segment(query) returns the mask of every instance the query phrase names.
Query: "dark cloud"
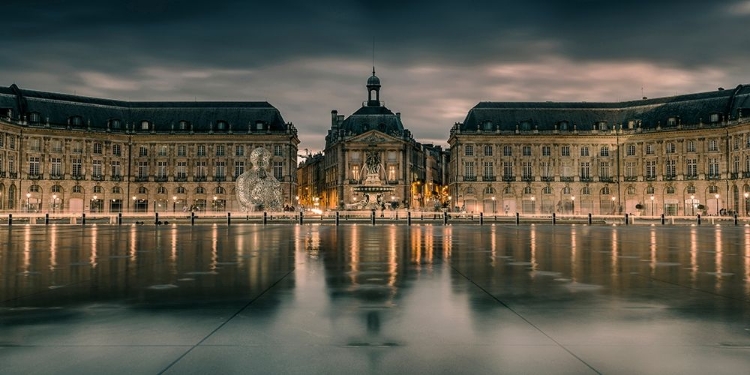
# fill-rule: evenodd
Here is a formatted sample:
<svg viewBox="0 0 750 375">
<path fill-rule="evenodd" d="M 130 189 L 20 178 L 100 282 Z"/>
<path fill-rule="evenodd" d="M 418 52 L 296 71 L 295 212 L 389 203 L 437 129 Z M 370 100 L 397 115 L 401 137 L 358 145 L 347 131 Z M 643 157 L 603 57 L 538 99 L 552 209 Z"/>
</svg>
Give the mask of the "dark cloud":
<svg viewBox="0 0 750 375">
<path fill-rule="evenodd" d="M 11 0 L 3 5 L 4 26 L 0 31 L 5 52 L 0 57 L 0 75 L 7 85 L 14 82 L 29 88 L 135 100 L 269 100 L 299 127 L 304 147 L 319 148 L 329 126 L 328 113 L 335 108 L 345 115 L 355 111 L 365 97 L 364 84 L 372 64 L 372 45 L 375 41 L 375 59 L 389 109 L 402 112 L 404 121 L 419 139 L 443 143 L 453 122 L 462 120 L 468 109 L 480 100 L 621 100 L 639 98 L 641 86 L 649 97 L 707 90 L 748 82 L 746 67 L 750 62 L 750 36 L 742 26 L 750 20 L 750 1 L 644 0 L 621 2 L 584 0 L 470 1 L 460 3 L 425 1 L 277 1 L 273 2 L 221 1 L 129 0 L 120 2 Z"/>
</svg>

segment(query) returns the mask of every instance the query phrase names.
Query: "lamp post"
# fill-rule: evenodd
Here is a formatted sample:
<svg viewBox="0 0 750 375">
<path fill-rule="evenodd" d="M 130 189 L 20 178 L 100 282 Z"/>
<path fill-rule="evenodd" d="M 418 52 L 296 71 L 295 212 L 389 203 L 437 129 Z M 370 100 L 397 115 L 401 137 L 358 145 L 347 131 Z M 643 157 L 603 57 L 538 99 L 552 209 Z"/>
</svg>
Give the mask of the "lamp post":
<svg viewBox="0 0 750 375">
<path fill-rule="evenodd" d="M 136 198 L 137 200 L 136 196 L 134 196 L 132 197 L 133 203 L 133 211 L 137 211 L 136 202 Z"/>
<path fill-rule="evenodd" d="M 612 202 L 612 214 L 615 214 L 616 208 L 615 206 L 616 202 L 615 204 L 616 200 L 616 197 L 612 196 L 611 198 Z"/>
<path fill-rule="evenodd" d="M 30 198 L 31 194 L 29 193 L 26 194 L 27 200 L 27 212 L 30 212 Z"/>
<path fill-rule="evenodd" d="M 171 197 L 173 198 L 173 213 L 177 212 L 176 211 L 176 201 L 177 197 L 175 196 Z"/>
<path fill-rule="evenodd" d="M 750 197 L 750 193 L 749 192 L 745 192 L 744 194 L 745 200 L 745 216 L 748 216 L 748 197 Z"/>
<path fill-rule="evenodd" d="M 694 200 L 695 196 L 693 195 L 691 195 L 691 202 L 692 212 L 692 216 L 695 216 L 695 204 Z"/>
<path fill-rule="evenodd" d="M 213 209 L 214 211 L 218 211 L 217 206 L 217 196 L 213 196 Z"/>
<path fill-rule="evenodd" d="M 571 196 L 571 206 L 572 214 L 575 215 L 575 196 Z"/>
<path fill-rule="evenodd" d="M 650 197 L 652 209 L 651 216 L 654 216 L 654 199 L 655 199 L 653 195 L 650 196 Z"/>
<path fill-rule="evenodd" d="M 494 196 L 491 197 L 492 203 L 492 208 L 493 216 L 496 212 L 496 197 Z"/>
<path fill-rule="evenodd" d="M 96 212 L 97 210 L 97 197 L 95 194 L 93 197 L 93 201 L 91 203 L 91 210 L 92 212 Z"/>
<path fill-rule="evenodd" d="M 55 193 L 53 196 L 53 202 L 52 206 L 53 210 L 53 214 L 55 213 L 56 207 L 57 196 Z"/>
<path fill-rule="evenodd" d="M 529 199 L 531 199 L 532 205 L 532 214 L 535 214 L 536 213 L 535 206 L 535 197 L 533 196 Z"/>
<path fill-rule="evenodd" d="M 715 194 L 716 202 L 716 207 L 717 207 L 716 211 L 716 215 L 719 216 L 719 211 L 720 209 L 719 204 L 719 200 L 720 196 L 719 194 Z"/>
</svg>

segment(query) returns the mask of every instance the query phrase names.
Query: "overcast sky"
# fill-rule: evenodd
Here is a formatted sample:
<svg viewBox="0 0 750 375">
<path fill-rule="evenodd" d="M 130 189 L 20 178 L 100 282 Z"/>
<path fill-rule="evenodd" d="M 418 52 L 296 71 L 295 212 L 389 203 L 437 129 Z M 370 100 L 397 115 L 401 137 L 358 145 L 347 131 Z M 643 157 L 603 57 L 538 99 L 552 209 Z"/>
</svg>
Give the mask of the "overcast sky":
<svg viewBox="0 0 750 375">
<path fill-rule="evenodd" d="M 402 113 L 402 121 L 419 142 L 446 145 L 450 127 L 480 101 L 621 101 L 730 88 L 750 81 L 750 0 L 649 0 L 603 1 L 585 0 L 463 1 L 454 3 L 434 1 L 245 1 L 126 0 L 122 1 L 5 0 L 2 7 L 0 85 L 18 84 L 21 88 L 126 100 L 268 101 L 298 128 L 302 149 L 321 150 L 333 108 L 347 116 L 358 109 L 367 97 L 365 83 L 372 71 L 374 42 L 376 71 L 382 82 L 381 98 L 392 111 Z"/>
</svg>

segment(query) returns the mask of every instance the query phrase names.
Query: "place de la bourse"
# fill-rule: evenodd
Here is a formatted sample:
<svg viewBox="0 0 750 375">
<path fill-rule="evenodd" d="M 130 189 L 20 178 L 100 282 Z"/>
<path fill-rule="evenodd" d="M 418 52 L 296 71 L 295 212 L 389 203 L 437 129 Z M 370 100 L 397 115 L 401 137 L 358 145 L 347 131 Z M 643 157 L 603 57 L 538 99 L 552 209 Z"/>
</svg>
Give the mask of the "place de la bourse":
<svg viewBox="0 0 750 375">
<path fill-rule="evenodd" d="M 233 182 L 251 167 L 248 157 L 258 146 L 269 150 L 268 173 L 279 182 L 285 208 L 335 210 L 407 209 L 417 211 L 461 211 L 494 215 L 523 214 L 667 215 L 672 216 L 747 214 L 750 191 L 750 119 L 750 87 L 743 84 L 731 89 L 622 102 L 481 102 L 469 110 L 463 122 L 446 125 L 449 149 L 418 142 L 403 124 L 401 114 L 390 111 L 381 100 L 381 83 L 374 70 L 366 83 L 367 96 L 360 109 L 347 117 L 333 110 L 323 152 L 304 155 L 305 160 L 297 165 L 299 142 L 295 125 L 285 122 L 279 111 L 268 102 L 129 102 L 21 89 L 15 85 L 0 89 L 0 212 L 170 212 L 183 210 L 240 211 Z"/>
</svg>

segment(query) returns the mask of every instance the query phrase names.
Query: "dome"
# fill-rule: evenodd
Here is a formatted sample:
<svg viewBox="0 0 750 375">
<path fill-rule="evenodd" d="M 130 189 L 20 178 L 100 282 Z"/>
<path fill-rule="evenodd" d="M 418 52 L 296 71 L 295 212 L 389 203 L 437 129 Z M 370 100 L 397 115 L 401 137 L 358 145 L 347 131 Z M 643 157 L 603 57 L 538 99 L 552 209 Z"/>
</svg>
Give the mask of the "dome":
<svg viewBox="0 0 750 375">
<path fill-rule="evenodd" d="M 372 76 L 368 78 L 367 82 L 367 86 L 380 86 L 380 80 L 376 75 L 375 77 L 374 71 Z"/>
</svg>

